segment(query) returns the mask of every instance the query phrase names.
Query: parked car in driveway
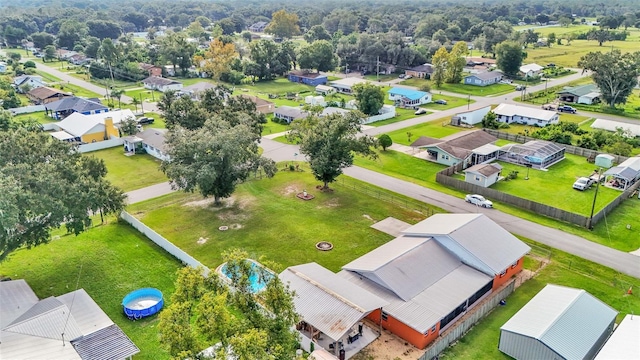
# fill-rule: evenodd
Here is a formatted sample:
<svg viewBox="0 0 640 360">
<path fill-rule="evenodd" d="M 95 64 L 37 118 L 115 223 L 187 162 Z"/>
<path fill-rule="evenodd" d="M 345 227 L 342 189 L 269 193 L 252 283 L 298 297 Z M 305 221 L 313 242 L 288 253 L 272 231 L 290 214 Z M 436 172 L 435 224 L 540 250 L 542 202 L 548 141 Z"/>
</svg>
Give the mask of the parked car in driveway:
<svg viewBox="0 0 640 360">
<path fill-rule="evenodd" d="M 488 200 L 482 196 L 477 194 L 469 194 L 465 196 L 465 201 L 472 204 L 486 208 L 492 208 L 493 204 L 490 200 Z"/>
<path fill-rule="evenodd" d="M 427 112 L 427 110 L 423 108 L 419 108 L 414 114 L 416 115 L 420 115 L 428 113 Z"/>
<path fill-rule="evenodd" d="M 439 100 L 434 101 L 435 104 L 446 105 L 447 105 L 447 101 L 443 99 L 439 99 Z"/>
<path fill-rule="evenodd" d="M 141 117 L 141 118 L 137 120 L 138 124 L 150 124 L 154 123 L 154 119 L 149 117 Z"/>
<path fill-rule="evenodd" d="M 576 109 L 570 106 L 566 105 L 560 105 L 559 107 L 558 105 L 557 111 L 562 112 L 570 113 L 574 114 L 578 111 Z"/>
</svg>

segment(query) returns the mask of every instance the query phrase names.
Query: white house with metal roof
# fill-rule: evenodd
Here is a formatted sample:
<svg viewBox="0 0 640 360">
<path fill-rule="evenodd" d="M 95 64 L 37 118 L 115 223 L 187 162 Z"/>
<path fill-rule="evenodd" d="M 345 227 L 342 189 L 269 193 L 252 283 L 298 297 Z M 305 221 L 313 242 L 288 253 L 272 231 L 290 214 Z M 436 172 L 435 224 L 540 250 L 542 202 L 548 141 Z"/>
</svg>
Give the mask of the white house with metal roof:
<svg viewBox="0 0 640 360">
<path fill-rule="evenodd" d="M 437 214 L 403 231 L 403 235 L 379 247 L 344 266 L 338 275 L 374 294 L 389 303 L 380 310 L 372 312 L 367 318 L 404 339 L 420 349 L 424 348 L 457 319 L 491 292 L 501 286 L 522 269 L 522 257 L 531 249 L 483 214 Z"/>
<path fill-rule="evenodd" d="M 39 300 L 25 280 L 0 281 L 0 356 L 4 359 L 80 359 L 84 360 L 103 359 L 128 359 L 140 352 L 138 348 L 127 336 L 102 310 L 87 293 L 83 288 L 60 296 Z"/>
<path fill-rule="evenodd" d="M 412 108 L 417 107 L 424 104 L 430 103 L 432 99 L 431 93 L 427 92 L 404 88 L 394 87 L 388 91 L 389 99 L 395 102 L 396 106 L 400 106 L 406 108 Z"/>
<path fill-rule="evenodd" d="M 348 77 L 340 79 L 329 82 L 330 84 L 337 92 L 349 94 L 353 93 L 352 87 L 357 84 L 366 83 L 372 83 L 367 80 L 362 78 L 352 77 Z"/>
<path fill-rule="evenodd" d="M 617 327 L 601 349 L 595 358 L 595 360 L 636 360 L 640 359 L 640 317 L 635 315 L 627 314 Z"/>
<path fill-rule="evenodd" d="M 523 65 L 519 68 L 520 72 L 524 74 L 525 77 L 532 77 L 541 75 L 542 71 L 544 68 L 543 66 L 533 63 L 531 64 Z"/>
<path fill-rule="evenodd" d="M 612 132 L 617 132 L 620 128 L 626 133 L 623 135 L 627 135 L 631 137 L 640 137 L 640 124 L 623 122 L 614 120 L 602 119 L 596 119 L 590 126 L 591 128 L 604 130 Z"/>
<path fill-rule="evenodd" d="M 497 106 L 493 111 L 496 115 L 497 121 L 509 124 L 513 123 L 527 125 L 534 125 L 542 127 L 551 124 L 559 123 L 559 114 L 553 111 L 544 110 L 530 107 L 503 103 Z"/>
<path fill-rule="evenodd" d="M 499 350 L 508 355 L 518 360 L 561 359 L 592 359 L 597 353 L 613 330 L 615 322 L 617 311 L 584 290 L 549 284 L 538 293 L 523 307 L 500 328 Z"/>
</svg>

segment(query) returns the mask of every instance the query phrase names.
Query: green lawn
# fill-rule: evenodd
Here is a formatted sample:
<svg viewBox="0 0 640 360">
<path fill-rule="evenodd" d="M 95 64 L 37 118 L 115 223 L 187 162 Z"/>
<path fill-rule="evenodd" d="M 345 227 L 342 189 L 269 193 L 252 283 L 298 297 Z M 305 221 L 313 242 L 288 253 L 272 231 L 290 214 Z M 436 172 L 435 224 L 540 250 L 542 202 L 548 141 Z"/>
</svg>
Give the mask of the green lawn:
<svg viewBox="0 0 640 360">
<path fill-rule="evenodd" d="M 150 90 L 142 88 L 138 88 L 134 90 L 126 90 L 124 95 L 134 98 L 137 98 L 139 101 L 144 100 L 155 102 L 160 100 L 163 94 L 162 92 L 155 90 Z"/>
<path fill-rule="evenodd" d="M 42 112 L 38 112 L 25 114 L 13 115 L 13 120 L 17 121 L 30 119 L 34 119 L 41 124 L 56 122 L 56 120 L 55 120 L 49 116 L 47 116 L 45 112 L 41 111 Z"/>
<path fill-rule="evenodd" d="M 87 156 L 93 156 L 103 159 L 106 164 L 108 172 L 106 178 L 112 183 L 126 192 L 163 182 L 169 181 L 159 168 L 161 161 L 147 154 L 138 154 L 131 156 L 125 156 L 122 147 L 116 147 L 94 152 L 86 153 Z"/>
<path fill-rule="evenodd" d="M 417 78 L 414 78 L 402 81 L 403 85 L 419 87 L 425 84 L 429 84 L 432 88 L 432 92 L 435 93 L 440 90 L 445 91 L 452 92 L 460 94 L 476 96 L 495 96 L 510 93 L 514 91 L 514 86 L 506 84 L 493 84 L 485 87 L 462 84 L 463 83 L 455 84 L 442 84 L 441 87 L 436 87 L 431 81 Z"/>
<path fill-rule="evenodd" d="M 140 218 L 143 222 L 209 267 L 215 267 L 221 263 L 221 252 L 231 247 L 238 247 L 247 250 L 254 259 L 264 256 L 285 266 L 315 261 L 333 271 L 338 271 L 344 264 L 391 240 L 392 236 L 370 228 L 373 223 L 389 216 L 411 223 L 423 220 L 425 214 L 366 195 L 361 192 L 365 189 L 375 195 L 386 192 L 348 178 L 341 180 L 360 190 L 356 191 L 340 182 L 332 184 L 333 192 L 319 192 L 315 187 L 318 183 L 304 165 L 305 172 L 280 171 L 274 178 L 248 182 L 240 186 L 224 208 L 215 208 L 212 203 L 195 194 L 174 193 L 160 198 L 129 206 L 128 211 Z M 315 244 L 322 239 L 334 243 L 334 249 L 328 253 L 315 250 Z M 302 201 L 295 196 L 304 190 L 316 197 L 310 201 Z M 230 230 L 222 232 L 217 229 L 222 225 L 231 226 Z M 201 238 L 207 238 L 206 244 L 201 245 L 196 242 Z M 421 204 L 410 199 L 409 204 Z"/>
<path fill-rule="evenodd" d="M 377 127 L 394 123 L 406 120 L 417 117 L 415 114 L 415 110 L 410 109 L 396 108 L 396 116 L 390 119 L 378 121 L 371 123 L 365 125 Z M 427 113 L 417 116 L 424 116 L 429 114 L 432 112 L 425 112 Z"/>
<path fill-rule="evenodd" d="M 277 123 L 273 121 L 273 116 L 272 114 L 267 116 L 267 123 L 263 125 L 263 129 L 262 133 L 263 137 L 265 135 L 279 133 L 287 131 L 290 129 L 290 126 L 285 124 Z"/>
<path fill-rule="evenodd" d="M 64 294 L 74 290 L 79 279 L 78 287 L 85 289 L 101 308 L 132 340 L 142 350 L 134 359 L 168 359 L 169 355 L 161 349 L 158 337 L 157 325 L 158 321 L 156 316 L 134 322 L 127 319 L 122 310 L 121 301 L 126 294 L 138 288 L 153 287 L 162 290 L 166 303 L 174 289 L 175 273 L 181 267 L 180 263 L 133 228 L 110 219 L 110 224 L 93 228 L 79 236 L 67 235 L 48 244 L 29 249 L 21 249 L 10 255 L 8 259 L 0 264 L 0 275 L 18 279 L 25 279 L 40 299 Z"/>
<path fill-rule="evenodd" d="M 504 128 L 498 129 L 503 132 L 514 134 L 524 135 L 528 133 L 530 134 L 537 130 L 541 128 L 528 125 L 518 124 L 509 124 L 509 128 Z M 570 122 L 580 124 L 587 123 L 591 123 L 594 121 L 590 121 L 590 117 L 578 115 L 576 114 L 560 113 L 560 121 Z M 475 128 L 482 129 L 481 124 L 477 124 Z M 592 131 L 592 128 L 584 128 L 584 130 Z M 573 136 L 577 139 L 579 137 Z M 580 127 L 583 128 L 582 124 Z"/>
<path fill-rule="evenodd" d="M 624 294 L 631 285 L 635 290 L 640 284 L 639 280 L 614 271 L 610 269 L 557 250 L 551 250 L 551 262 L 539 272 L 536 276 L 525 283 L 506 299 L 506 305 L 498 307 L 485 318 L 473 327 L 465 336 L 439 356 L 440 359 L 472 360 L 481 359 L 512 359 L 498 350 L 500 327 L 505 323 L 548 283 L 583 289 L 620 312 L 616 320 L 620 322 L 624 315 L 640 311 L 640 299 L 637 295 L 629 296 Z M 540 263 L 540 258 L 528 256 L 525 260 L 525 266 L 533 270 L 538 270 Z"/>
<path fill-rule="evenodd" d="M 51 87 L 60 89 L 64 91 L 71 92 L 76 96 L 80 97 L 91 98 L 100 98 L 103 96 L 101 95 L 72 84 L 69 84 L 54 76 L 40 70 L 36 70 L 36 73 L 43 77 L 44 82 L 49 82 Z"/>
<path fill-rule="evenodd" d="M 364 76 L 364 79 L 375 82 L 375 81 L 384 82 L 388 82 L 399 78 L 397 74 L 381 75 L 370 74 Z"/>
<path fill-rule="evenodd" d="M 420 106 L 428 109 L 439 110 L 445 110 L 461 106 L 474 104 L 476 101 L 469 98 L 464 98 L 438 94 L 437 91 L 433 91 L 433 98 L 431 103 Z M 435 101 L 437 100 L 443 100 L 447 101 L 447 105 L 436 104 Z"/>
<path fill-rule="evenodd" d="M 442 138 L 464 130 L 463 128 L 448 125 L 451 118 L 447 117 L 401 129 L 391 132 L 388 134 L 392 139 L 394 143 L 409 145 L 421 136 L 425 136 L 435 138 Z M 409 132 L 412 134 L 410 140 L 407 134 Z"/>
<path fill-rule="evenodd" d="M 600 51 L 605 52 L 611 51 L 612 48 L 621 50 L 624 53 L 636 51 L 640 48 L 640 41 L 636 39 L 629 39 L 626 41 L 619 41 L 605 42 L 601 48 L 596 41 L 582 40 L 573 40 L 569 46 L 564 41 L 562 45 L 554 45 L 550 47 L 530 48 L 526 49 L 527 53 L 527 61 L 537 63 L 541 65 L 545 65 L 549 63 L 554 63 L 557 65 L 567 67 L 577 67 L 577 64 L 581 57 L 585 55 L 589 52 L 596 52 Z"/>
<path fill-rule="evenodd" d="M 252 85 L 246 84 L 236 86 L 236 89 L 247 89 L 251 92 L 267 94 L 286 94 L 287 92 L 294 93 L 301 93 L 306 91 L 313 95 L 315 87 L 311 86 L 292 82 L 285 78 L 279 78 L 279 79 L 268 81 L 257 82 Z"/>
</svg>

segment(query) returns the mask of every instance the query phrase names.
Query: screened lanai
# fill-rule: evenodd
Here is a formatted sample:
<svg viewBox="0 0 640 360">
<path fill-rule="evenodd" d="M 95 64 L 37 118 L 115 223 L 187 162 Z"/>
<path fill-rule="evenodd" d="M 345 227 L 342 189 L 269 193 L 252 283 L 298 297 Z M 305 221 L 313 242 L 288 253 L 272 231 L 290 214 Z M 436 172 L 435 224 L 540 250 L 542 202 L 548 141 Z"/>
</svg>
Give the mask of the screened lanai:
<svg viewBox="0 0 640 360">
<path fill-rule="evenodd" d="M 564 159 L 565 148 L 552 142 L 539 140 L 535 140 L 522 144 L 507 144 L 500 149 L 498 158 L 499 160 L 524 166 L 531 165 L 531 167 L 538 169 L 545 169 L 554 164 Z"/>
</svg>

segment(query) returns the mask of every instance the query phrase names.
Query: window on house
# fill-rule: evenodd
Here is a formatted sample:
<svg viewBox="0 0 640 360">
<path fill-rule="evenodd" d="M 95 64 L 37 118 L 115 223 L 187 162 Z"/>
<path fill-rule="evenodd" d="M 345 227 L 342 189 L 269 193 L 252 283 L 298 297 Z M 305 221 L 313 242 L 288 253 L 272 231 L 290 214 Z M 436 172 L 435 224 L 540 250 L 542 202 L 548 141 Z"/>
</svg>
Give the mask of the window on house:
<svg viewBox="0 0 640 360">
<path fill-rule="evenodd" d="M 500 273 L 500 277 L 504 277 L 506 274 L 507 270 L 506 269 L 504 270 Z"/>
<path fill-rule="evenodd" d="M 386 312 L 382 311 L 381 313 L 381 317 L 383 321 L 388 321 L 388 314 Z"/>
<path fill-rule="evenodd" d="M 480 177 L 479 176 L 475 176 L 475 181 L 480 181 Z"/>
<path fill-rule="evenodd" d="M 511 265 L 512 270 L 514 267 L 515 269 L 518 264 L 519 260 L 515 262 Z"/>
<path fill-rule="evenodd" d="M 435 333 L 437 328 L 437 325 L 435 325 L 431 328 L 430 332 L 431 330 L 431 333 Z"/>
</svg>

